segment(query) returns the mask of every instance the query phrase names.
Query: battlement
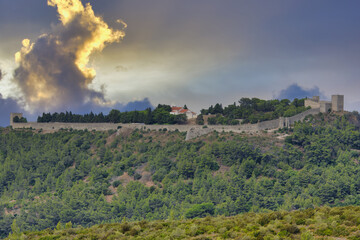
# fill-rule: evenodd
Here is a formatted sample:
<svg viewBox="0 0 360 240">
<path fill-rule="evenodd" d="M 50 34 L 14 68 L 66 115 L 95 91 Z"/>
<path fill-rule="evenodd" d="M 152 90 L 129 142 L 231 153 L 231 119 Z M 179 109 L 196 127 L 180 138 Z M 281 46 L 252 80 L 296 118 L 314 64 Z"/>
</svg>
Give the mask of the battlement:
<svg viewBox="0 0 360 240">
<path fill-rule="evenodd" d="M 12 126 L 14 122 L 13 121 L 15 117 L 18 117 L 20 120 L 23 116 L 23 113 L 10 113 L 10 126 Z"/>
<path fill-rule="evenodd" d="M 317 108 L 319 108 L 321 113 L 326 113 L 330 111 L 336 112 L 340 112 L 344 111 L 344 95 L 332 95 L 331 101 L 320 101 L 320 100 L 319 96 L 315 96 L 311 98 L 307 99 L 305 99 L 305 107 L 310 107 L 314 109 Z"/>
</svg>

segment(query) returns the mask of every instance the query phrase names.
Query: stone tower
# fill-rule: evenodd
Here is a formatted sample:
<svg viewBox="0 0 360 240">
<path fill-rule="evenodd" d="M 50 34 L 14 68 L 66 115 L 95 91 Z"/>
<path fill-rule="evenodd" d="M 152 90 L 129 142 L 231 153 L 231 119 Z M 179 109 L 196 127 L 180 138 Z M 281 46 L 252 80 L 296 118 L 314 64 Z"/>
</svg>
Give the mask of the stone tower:
<svg viewBox="0 0 360 240">
<path fill-rule="evenodd" d="M 14 125 L 13 124 L 13 120 L 15 116 L 16 118 L 16 115 L 19 119 L 23 117 L 23 114 L 21 113 L 10 113 L 10 126 Z"/>
<path fill-rule="evenodd" d="M 336 112 L 340 112 L 344 111 L 344 95 L 332 95 L 332 111 Z"/>
<path fill-rule="evenodd" d="M 329 113 L 332 108 L 332 102 L 324 101 L 320 101 L 320 112 L 323 113 Z"/>
</svg>

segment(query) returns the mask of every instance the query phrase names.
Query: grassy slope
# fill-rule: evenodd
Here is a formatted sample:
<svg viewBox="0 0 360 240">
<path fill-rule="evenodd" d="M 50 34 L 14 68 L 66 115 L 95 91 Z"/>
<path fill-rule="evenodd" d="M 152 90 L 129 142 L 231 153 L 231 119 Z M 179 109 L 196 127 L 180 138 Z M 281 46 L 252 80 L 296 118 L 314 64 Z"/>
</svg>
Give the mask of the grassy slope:
<svg viewBox="0 0 360 240">
<path fill-rule="evenodd" d="M 74 228 L 59 226 L 58 229 L 48 229 L 38 232 L 27 232 L 20 234 L 13 234 L 7 239 L 360 239 L 360 232 L 359 228 L 360 218 L 360 207 L 338 207 L 332 208 L 326 207 L 288 212 L 250 213 L 243 214 L 231 217 L 207 217 L 199 219 L 170 221 L 172 220 L 129 222 L 96 225 L 90 228 Z"/>
</svg>

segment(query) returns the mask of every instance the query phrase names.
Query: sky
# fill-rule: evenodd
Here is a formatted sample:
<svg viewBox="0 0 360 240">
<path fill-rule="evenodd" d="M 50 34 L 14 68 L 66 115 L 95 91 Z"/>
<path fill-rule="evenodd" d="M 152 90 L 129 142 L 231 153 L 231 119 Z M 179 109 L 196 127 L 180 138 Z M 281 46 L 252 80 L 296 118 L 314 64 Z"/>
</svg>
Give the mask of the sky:
<svg viewBox="0 0 360 240">
<path fill-rule="evenodd" d="M 329 100 L 332 94 L 345 94 L 345 110 L 360 111 L 360 66 L 360 16 L 358 12 L 360 2 L 356 0 L 301 0 L 248 0 L 181 0 L 90 0 L 86 1 L 74 0 L 0 0 L 0 113 L 0 125 L 8 123 L 8 111 L 21 111 L 31 118 L 45 111 L 71 111 L 81 113 L 92 111 L 107 111 L 112 108 L 123 110 L 141 109 L 161 103 L 182 106 L 186 104 L 190 109 L 197 111 L 219 102 L 225 105 L 236 102 L 242 97 L 256 97 L 264 99 L 320 96 Z"/>
</svg>

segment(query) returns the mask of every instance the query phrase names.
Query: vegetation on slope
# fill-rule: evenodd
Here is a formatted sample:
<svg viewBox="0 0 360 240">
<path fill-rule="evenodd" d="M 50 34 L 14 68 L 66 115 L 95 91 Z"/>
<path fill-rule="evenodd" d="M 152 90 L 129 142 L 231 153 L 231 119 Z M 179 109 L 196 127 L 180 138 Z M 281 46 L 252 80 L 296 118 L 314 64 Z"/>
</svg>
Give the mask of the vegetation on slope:
<svg viewBox="0 0 360 240">
<path fill-rule="evenodd" d="M 214 133 L 188 142 L 184 142 L 185 133 L 164 131 L 159 132 L 144 130 L 128 131 L 121 129 L 117 132 L 60 131 L 55 133 L 38 133 L 28 130 L 18 130 L 2 129 L 0 135 L 0 236 L 5 238 L 11 231 L 11 224 L 15 221 L 20 231 L 54 228 L 59 222 L 66 223 L 71 221 L 74 227 L 81 225 L 85 227 L 107 222 L 120 222 L 125 218 L 129 221 L 192 218 L 216 215 L 232 216 L 241 213 L 315 208 L 322 205 L 337 206 L 360 205 L 360 167 L 359 163 L 360 133 L 348 120 L 358 118 L 358 115 L 348 115 L 340 117 L 328 115 L 320 115 L 316 118 L 309 118 L 286 132 L 290 134 L 284 141 L 277 138 L 283 135 L 271 134 L 260 136 L 251 136 L 228 133 Z M 326 124 L 321 117 L 333 118 L 332 124 Z"/>
<path fill-rule="evenodd" d="M 271 212 L 258 214 L 252 213 L 248 213 L 231 217 L 208 217 L 200 219 L 184 220 L 173 220 L 129 222 L 124 221 L 121 223 L 96 225 L 90 228 L 71 228 L 71 222 L 65 225 L 60 223 L 55 229 L 47 229 L 40 232 L 32 232 L 18 233 L 14 224 L 15 233 L 11 235 L 8 239 L 65 239 L 132 239 L 196 239 L 200 240 L 211 239 L 300 239 L 304 240 L 319 239 L 360 239 L 359 225 L 360 213 L 360 207 L 337 207 L 333 208 L 325 207 L 321 208 L 287 212 L 283 211 L 279 212 Z"/>
<path fill-rule="evenodd" d="M 206 115 L 211 114 L 217 116 L 208 118 L 208 124 L 212 125 L 216 124 L 229 125 L 236 125 L 240 123 L 238 119 L 242 119 L 242 123 L 256 123 L 258 122 L 276 119 L 280 117 L 291 117 L 308 109 L 304 107 L 304 99 L 299 99 L 295 98 L 292 102 L 288 99 L 278 100 L 263 100 L 256 98 L 242 98 L 238 101 L 239 105 L 235 103 L 223 108 L 221 104 L 217 103 L 215 106 L 211 106 L 207 109 L 201 109 L 201 115 Z M 197 119 L 200 124 L 202 116 Z"/>
</svg>

